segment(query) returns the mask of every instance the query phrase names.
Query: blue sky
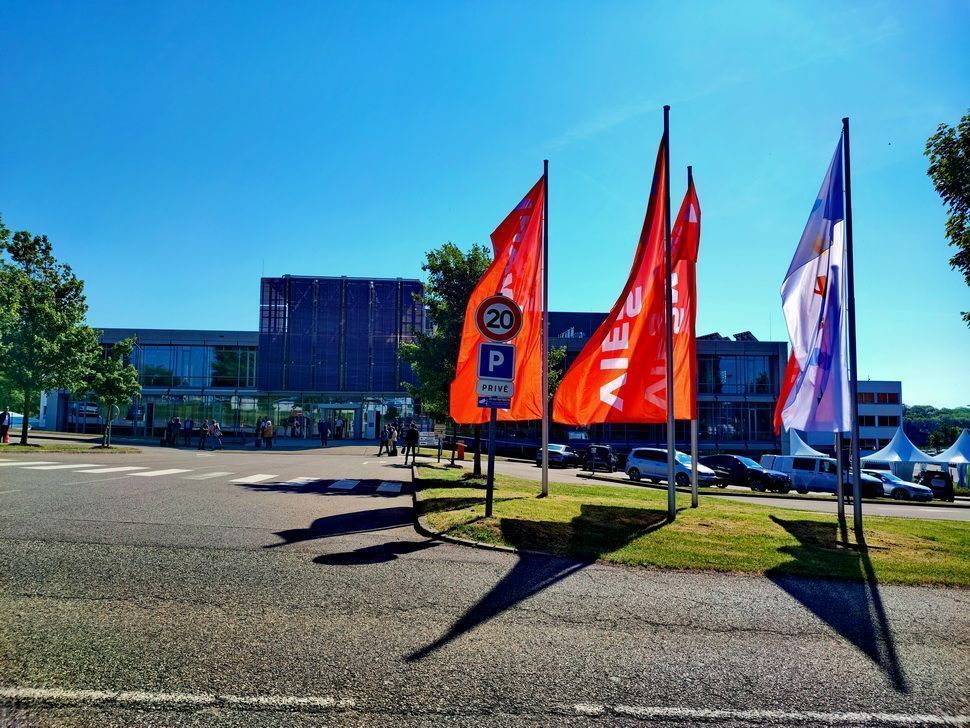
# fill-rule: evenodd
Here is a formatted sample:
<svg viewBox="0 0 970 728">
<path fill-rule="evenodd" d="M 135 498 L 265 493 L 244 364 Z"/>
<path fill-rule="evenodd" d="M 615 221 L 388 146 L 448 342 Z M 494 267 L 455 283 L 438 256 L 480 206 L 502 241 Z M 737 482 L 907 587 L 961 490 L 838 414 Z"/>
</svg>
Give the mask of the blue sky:
<svg viewBox="0 0 970 728">
<path fill-rule="evenodd" d="M 151 3 L 4 2 L 2 14 L 0 210 L 8 227 L 46 233 L 86 282 L 93 326 L 256 329 L 259 275 L 297 274 L 419 277 L 423 251 L 449 239 L 463 246 L 483 240 L 540 175 L 542 158 L 550 158 L 551 306 L 559 310 L 607 310 L 623 286 L 641 225 L 665 103 L 671 104 L 674 210 L 685 187 L 685 166 L 693 163 L 704 217 L 699 268 L 699 333 L 751 331 L 760 338 L 786 339 L 778 291 L 839 135 L 841 116 L 851 116 L 860 376 L 903 380 L 905 402 L 949 406 L 970 403 L 970 334 L 957 313 L 970 307 L 970 292 L 948 264 L 944 210 L 926 175 L 922 147 L 939 122 L 955 123 L 970 105 L 970 3 L 693 2 Z"/>
</svg>

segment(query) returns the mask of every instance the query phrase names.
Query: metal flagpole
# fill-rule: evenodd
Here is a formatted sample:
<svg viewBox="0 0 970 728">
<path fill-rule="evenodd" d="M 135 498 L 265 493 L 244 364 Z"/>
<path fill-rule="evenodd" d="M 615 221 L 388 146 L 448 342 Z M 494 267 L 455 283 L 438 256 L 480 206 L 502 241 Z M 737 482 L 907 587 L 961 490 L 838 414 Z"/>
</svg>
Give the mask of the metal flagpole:
<svg viewBox="0 0 970 728">
<path fill-rule="evenodd" d="M 668 491 L 668 520 L 673 521 L 676 515 L 675 449 L 676 445 L 673 394 L 673 356 L 672 299 L 672 266 L 670 204 L 669 114 L 670 106 L 666 104 L 663 108 L 664 116 L 663 145 L 664 149 L 664 190 L 665 295 L 666 310 L 665 321 L 666 345 L 665 351 L 666 363 L 667 431 Z"/>
<path fill-rule="evenodd" d="M 543 413 L 541 428 L 542 473 L 541 480 L 541 496 L 546 497 L 548 493 L 549 429 L 549 378 L 548 363 L 549 353 L 548 348 L 549 332 L 548 309 L 548 211 L 549 199 L 548 176 L 548 160 L 544 160 L 544 192 L 542 256 L 542 334 L 541 343 L 542 371 L 542 393 Z"/>
<path fill-rule="evenodd" d="M 836 463 L 836 469 L 837 481 L 836 485 L 837 505 L 837 515 L 839 526 L 844 528 L 845 522 L 844 491 L 844 478 L 842 433 L 837 431 L 834 435 L 834 440 Z"/>
<path fill-rule="evenodd" d="M 693 392 L 695 416 L 691 419 L 690 426 L 692 468 L 691 473 L 691 508 L 698 508 L 698 475 L 699 465 L 698 438 L 697 399 L 698 384 L 697 379 L 696 346 L 695 344 L 694 369 L 694 387 Z M 692 168 L 690 164 L 687 168 L 688 178 L 688 190 L 692 185 Z M 691 292 L 692 297 L 696 297 L 696 285 L 694 285 Z M 692 305 L 696 309 L 696 298 L 692 298 Z M 695 335 L 697 331 L 690 331 L 691 336 Z"/>
<path fill-rule="evenodd" d="M 849 366 L 850 405 L 852 490 L 854 526 L 857 539 L 861 540 L 863 528 L 861 494 L 861 470 L 858 419 L 858 389 L 855 316 L 852 207 L 851 200 L 850 145 L 849 117 L 844 117 L 843 121 L 845 206 L 846 204 L 845 255 L 847 295 Z"/>
<path fill-rule="evenodd" d="M 487 458 L 486 491 L 485 517 L 492 517 L 494 494 L 494 478 L 495 450 L 497 415 L 497 409 L 494 407 L 490 407 L 490 412 L 488 436 L 488 453 Z"/>
</svg>

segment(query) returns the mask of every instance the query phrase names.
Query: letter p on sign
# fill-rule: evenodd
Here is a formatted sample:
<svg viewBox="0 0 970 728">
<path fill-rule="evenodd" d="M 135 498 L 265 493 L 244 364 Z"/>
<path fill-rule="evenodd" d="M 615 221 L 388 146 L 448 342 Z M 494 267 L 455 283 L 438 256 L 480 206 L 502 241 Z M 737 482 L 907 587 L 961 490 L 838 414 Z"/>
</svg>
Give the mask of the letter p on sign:
<svg viewBox="0 0 970 728">
<path fill-rule="evenodd" d="M 506 344 L 486 343 L 482 342 L 479 347 L 478 370 L 479 378 L 510 380 L 514 379 L 514 371 L 515 349 L 514 345 Z"/>
</svg>

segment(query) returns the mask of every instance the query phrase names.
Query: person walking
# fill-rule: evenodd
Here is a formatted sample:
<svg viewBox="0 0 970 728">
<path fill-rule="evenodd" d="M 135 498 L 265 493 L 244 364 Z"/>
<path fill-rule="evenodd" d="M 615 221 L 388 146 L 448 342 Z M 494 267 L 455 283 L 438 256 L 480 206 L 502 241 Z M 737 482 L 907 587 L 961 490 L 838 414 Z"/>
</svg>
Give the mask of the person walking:
<svg viewBox="0 0 970 728">
<path fill-rule="evenodd" d="M 200 425 L 198 431 L 199 442 L 198 443 L 198 450 L 203 450 L 205 447 L 209 432 L 209 425 L 208 420 L 204 419 Z"/>
<path fill-rule="evenodd" d="M 267 450 L 272 448 L 273 444 L 274 432 L 273 424 L 272 420 L 266 419 L 263 431 L 263 437 L 265 444 Z"/>
<path fill-rule="evenodd" d="M 395 457 L 398 455 L 396 441 L 397 443 L 398 432 L 396 428 L 392 424 L 388 430 L 388 455 Z"/>
<path fill-rule="evenodd" d="M 322 447 L 327 447 L 330 433 L 330 427 L 329 422 L 324 419 L 319 419 L 317 426 L 321 444 Z"/>
<path fill-rule="evenodd" d="M 187 417 L 183 424 L 182 431 L 183 444 L 186 448 L 190 445 L 194 424 L 193 420 L 189 417 Z"/>
<path fill-rule="evenodd" d="M 408 455 L 410 452 L 412 465 L 416 464 L 416 453 L 419 442 L 419 432 L 416 423 L 412 422 L 405 433 L 404 463 L 407 464 Z"/>
<path fill-rule="evenodd" d="M 379 436 L 380 440 L 379 449 L 377 456 L 380 457 L 383 453 L 390 455 L 388 439 L 388 425 L 383 425 L 380 431 Z"/>
<path fill-rule="evenodd" d="M 0 414 L 0 444 L 7 444 L 9 441 L 9 433 L 11 422 L 11 417 L 8 405 L 4 406 L 3 410 Z"/>
<path fill-rule="evenodd" d="M 209 435 L 212 441 L 212 450 L 219 449 L 223 449 L 223 443 L 222 439 L 223 435 L 219 424 L 216 420 L 212 420 L 209 429 Z"/>
</svg>

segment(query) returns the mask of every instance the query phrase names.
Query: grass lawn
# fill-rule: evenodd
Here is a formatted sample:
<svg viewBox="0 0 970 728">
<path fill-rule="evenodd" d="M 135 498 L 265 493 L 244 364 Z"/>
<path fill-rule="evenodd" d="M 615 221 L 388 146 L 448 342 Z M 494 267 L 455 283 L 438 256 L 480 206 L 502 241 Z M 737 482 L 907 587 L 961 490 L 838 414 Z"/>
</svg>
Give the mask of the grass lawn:
<svg viewBox="0 0 970 728">
<path fill-rule="evenodd" d="M 866 517 L 866 551 L 860 550 L 850 532 L 846 541 L 838 531 L 834 514 L 816 513 L 701 496 L 699 509 L 689 509 L 689 495 L 678 493 L 678 514 L 675 523 L 666 523 L 666 492 L 601 485 L 580 486 L 551 483 L 549 498 L 537 498 L 538 483 L 497 474 L 493 518 L 484 519 L 484 482 L 459 469 L 425 465 L 419 467 L 419 514 L 431 529 L 475 541 L 631 565 L 673 569 L 688 569 L 782 575 L 823 576 L 863 581 L 875 579 L 882 583 L 970 586 L 970 522 L 879 517 Z"/>
<path fill-rule="evenodd" d="M 79 444 L 29 444 L 25 446 L 17 444 L 0 445 L 0 455 L 7 454 L 35 454 L 60 453 L 111 454 L 141 453 L 141 449 L 127 446 L 112 446 L 108 448 L 103 448 L 99 445 Z"/>
</svg>

